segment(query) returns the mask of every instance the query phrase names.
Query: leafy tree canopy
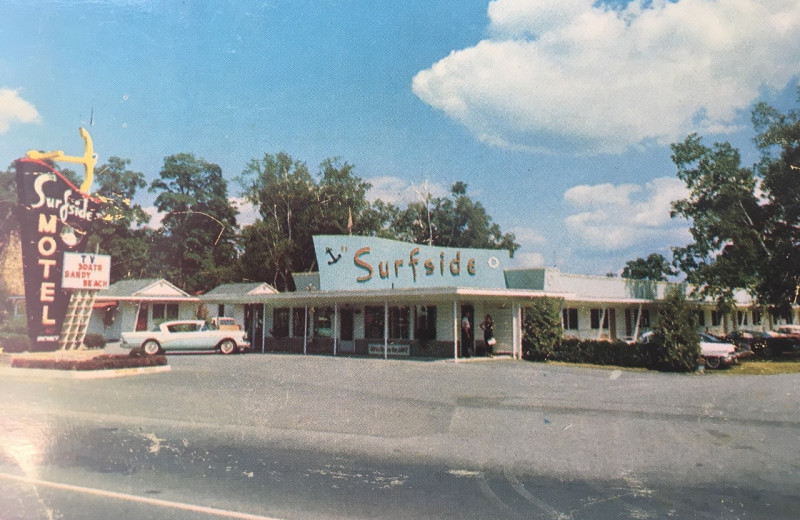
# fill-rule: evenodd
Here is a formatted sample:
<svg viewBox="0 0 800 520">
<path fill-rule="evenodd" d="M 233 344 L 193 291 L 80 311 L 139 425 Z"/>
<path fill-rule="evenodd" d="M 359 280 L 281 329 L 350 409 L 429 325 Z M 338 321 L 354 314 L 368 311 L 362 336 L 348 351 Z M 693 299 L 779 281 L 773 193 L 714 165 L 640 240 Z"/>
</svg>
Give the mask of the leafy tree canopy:
<svg viewBox="0 0 800 520">
<path fill-rule="evenodd" d="M 691 191 L 688 198 L 673 203 L 673 215 L 690 218 L 693 242 L 685 247 L 674 249 L 674 261 L 687 275 L 687 281 L 700 287 L 700 294 L 714 297 L 721 302 L 731 300 L 734 288 L 745 288 L 764 304 L 784 308 L 796 302 L 800 283 L 800 129 L 800 113 L 793 109 L 784 114 L 761 102 L 753 110 L 752 119 L 757 135 L 754 141 L 762 155 L 759 163 L 749 168 L 740 166 L 740 153 L 728 143 L 717 143 L 710 147 L 703 145 L 699 136 L 692 134 L 681 143 L 673 144 L 673 161 L 678 168 L 678 175 Z"/>
<path fill-rule="evenodd" d="M 166 157 L 159 178 L 151 183 L 148 191 L 158 193 L 155 202 L 157 210 L 165 214 L 162 223 L 162 235 L 156 244 L 155 253 L 165 259 L 168 272 L 162 274 L 190 292 L 207 290 L 236 276 L 236 242 L 238 226 L 236 220 L 237 211 L 228 200 L 227 183 L 219 166 L 197 158 L 193 154 L 181 153 Z"/>
<path fill-rule="evenodd" d="M 627 262 L 621 274 L 622 277 L 631 279 L 657 281 L 666 281 L 668 276 L 675 276 L 677 272 L 662 254 L 653 253 L 644 258 L 639 258 Z"/>
</svg>

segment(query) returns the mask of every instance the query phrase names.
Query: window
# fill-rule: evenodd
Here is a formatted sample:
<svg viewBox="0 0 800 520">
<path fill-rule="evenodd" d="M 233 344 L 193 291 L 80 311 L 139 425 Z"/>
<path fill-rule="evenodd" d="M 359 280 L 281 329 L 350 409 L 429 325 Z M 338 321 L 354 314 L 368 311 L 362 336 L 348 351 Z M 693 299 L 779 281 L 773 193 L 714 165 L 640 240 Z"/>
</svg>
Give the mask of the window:
<svg viewBox="0 0 800 520">
<path fill-rule="evenodd" d="M 173 303 L 165 304 L 161 303 L 153 304 L 152 310 L 153 316 L 153 320 L 165 320 L 163 319 L 172 320 L 177 319 L 179 314 L 179 307 L 177 303 Z"/>
<path fill-rule="evenodd" d="M 591 329 L 600 329 L 600 321 L 601 315 L 603 318 L 602 329 L 608 329 L 608 319 L 609 313 L 607 309 L 591 309 L 590 316 Z"/>
<path fill-rule="evenodd" d="M 699 327 L 703 327 L 706 325 L 705 318 L 705 311 L 701 309 L 696 311 L 696 316 L 697 324 Z"/>
<path fill-rule="evenodd" d="M 395 339 L 410 339 L 410 308 L 406 306 L 402 307 L 389 307 L 389 337 Z"/>
<path fill-rule="evenodd" d="M 275 308 L 273 311 L 273 327 L 271 333 L 273 337 L 278 338 L 288 337 L 289 328 L 289 308 Z"/>
<path fill-rule="evenodd" d="M 301 307 L 302 308 L 292 308 L 292 333 L 293 337 L 304 337 L 305 326 L 307 318 L 306 313 L 306 309 Z"/>
<path fill-rule="evenodd" d="M 163 320 L 165 317 L 165 304 L 153 304 L 152 313 L 153 320 Z"/>
<path fill-rule="evenodd" d="M 328 338 L 332 337 L 333 313 L 334 315 L 333 308 L 329 307 L 325 307 L 321 308 L 315 308 L 314 317 L 314 337 L 324 337 Z"/>
<path fill-rule="evenodd" d="M 415 318 L 416 330 L 415 337 L 421 341 L 436 340 L 436 306 L 422 306 L 416 308 L 416 320 Z"/>
<path fill-rule="evenodd" d="M 649 309 L 642 309 L 639 324 L 639 328 L 651 328 L 651 323 Z M 635 309 L 634 314 L 634 319 L 637 319 L 638 315 L 638 309 Z"/>
<path fill-rule="evenodd" d="M 365 338 L 384 338 L 384 307 L 367 306 L 365 309 Z"/>
<path fill-rule="evenodd" d="M 389 307 L 388 337 L 394 339 L 409 339 L 410 323 L 410 307 Z M 369 306 L 365 308 L 365 337 L 371 339 L 384 338 L 384 307 L 373 306 Z"/>
<path fill-rule="evenodd" d="M 564 308 L 562 311 L 563 326 L 565 330 L 578 330 L 578 308 Z"/>
<path fill-rule="evenodd" d="M 223 304 L 218 304 L 217 316 L 220 317 L 224 317 L 225 315 L 225 305 Z"/>
<path fill-rule="evenodd" d="M 714 326 L 719 326 L 721 321 L 721 314 L 720 312 L 716 310 L 712 310 L 711 313 L 711 325 Z"/>
<path fill-rule="evenodd" d="M 759 309 L 753 309 L 752 312 L 752 319 L 753 325 L 761 325 L 762 321 L 762 311 Z"/>
<path fill-rule="evenodd" d="M 747 315 L 746 311 L 737 311 L 737 322 L 739 326 L 747 326 L 748 324 Z"/>
</svg>

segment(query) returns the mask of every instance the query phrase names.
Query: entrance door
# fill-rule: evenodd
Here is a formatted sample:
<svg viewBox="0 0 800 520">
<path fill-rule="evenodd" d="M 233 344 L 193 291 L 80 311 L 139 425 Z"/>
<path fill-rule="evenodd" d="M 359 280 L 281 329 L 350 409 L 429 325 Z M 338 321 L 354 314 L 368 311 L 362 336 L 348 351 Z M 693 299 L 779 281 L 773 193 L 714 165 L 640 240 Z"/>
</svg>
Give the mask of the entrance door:
<svg viewBox="0 0 800 520">
<path fill-rule="evenodd" d="M 264 312 L 262 304 L 246 304 L 244 310 L 244 328 L 251 343 L 251 350 L 254 352 L 263 350 L 263 314 Z"/>
<path fill-rule="evenodd" d="M 142 302 L 139 307 L 135 327 L 135 331 L 146 331 L 147 329 L 148 318 L 149 310 L 149 304 Z"/>
<path fill-rule="evenodd" d="M 353 333 L 354 332 L 353 319 L 354 314 L 352 309 L 341 309 L 339 318 L 340 320 L 340 350 L 343 352 L 355 352 L 355 347 Z"/>
</svg>

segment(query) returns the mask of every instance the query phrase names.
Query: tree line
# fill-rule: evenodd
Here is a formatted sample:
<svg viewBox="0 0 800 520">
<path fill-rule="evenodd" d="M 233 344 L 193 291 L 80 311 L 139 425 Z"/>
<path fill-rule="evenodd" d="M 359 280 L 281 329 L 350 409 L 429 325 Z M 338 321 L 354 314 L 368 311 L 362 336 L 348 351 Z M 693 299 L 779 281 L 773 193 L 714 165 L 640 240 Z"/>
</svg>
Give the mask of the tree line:
<svg viewBox="0 0 800 520">
<path fill-rule="evenodd" d="M 317 270 L 311 236 L 318 234 L 354 234 L 442 246 L 506 249 L 512 253 L 520 247 L 513 233 L 503 232 L 483 206 L 468 195 L 466 183 L 455 182 L 448 195 L 440 198 L 426 191 L 405 207 L 366 198 L 371 185 L 355 174 L 354 166 L 337 158 L 326 159 L 313 174 L 305 163 L 281 152 L 252 159 L 235 179 L 245 199 L 254 205 L 259 214 L 254 224 L 239 227 L 236 208 L 229 203 L 228 184 L 219 166 L 184 152 L 166 157 L 158 177 L 148 185 L 142 173 L 129 169 L 130 160 L 114 157 L 96 168 L 97 194 L 104 199 L 105 211 L 114 218 L 96 225 L 89 247 L 112 256 L 111 282 L 126 278 L 163 277 L 192 292 L 202 292 L 225 282 L 263 281 L 285 290 L 290 273 Z M 795 108 L 783 113 L 765 103 L 757 103 L 752 112 L 754 144 L 761 156 L 756 165 L 742 166 L 740 151 L 726 141 L 705 145 L 700 135 L 692 134 L 670 147 L 677 174 L 690 190 L 688 198 L 672 202 L 672 216 L 690 220 L 691 244 L 673 247 L 671 260 L 657 253 L 625 263 L 622 277 L 656 280 L 682 275 L 699 296 L 714 299 L 723 310 L 732 304 L 735 290 L 746 289 L 759 303 L 784 311 L 797 302 L 800 291 L 800 113 Z M 16 198 L 13 167 L 0 175 L 0 244 L 17 225 L 13 216 Z M 133 202 L 138 191 L 145 188 L 156 195 L 155 208 L 164 216 L 160 228 L 148 227 L 149 217 L 140 205 Z M 62 172 L 75 178 L 74 172 L 62 168 Z"/>
<path fill-rule="evenodd" d="M 230 203 L 228 183 L 220 166 L 185 152 L 166 157 L 157 178 L 148 185 L 142 172 L 130 169 L 130 160 L 112 156 L 107 163 L 95 167 L 96 194 L 102 201 L 106 219 L 97 221 L 89 231 L 88 250 L 112 255 L 111 282 L 129 278 L 166 278 L 191 293 L 201 293 L 226 282 L 265 281 L 282 290 L 290 285 L 290 273 L 317 271 L 312 236 L 319 234 L 347 234 L 373 236 L 450 247 L 469 247 L 507 250 L 512 254 L 520 247 L 513 233 L 504 233 L 484 208 L 467 194 L 467 184 L 456 181 L 448 195 L 440 198 L 426 191 L 405 207 L 366 198 L 371 185 L 355 174 L 354 166 L 337 158 L 325 159 L 313 175 L 306 164 L 283 152 L 251 160 L 234 181 L 240 185 L 243 197 L 257 209 L 258 217 L 252 225 L 240 226 L 237 221 L 238 209 Z M 17 201 L 13 167 L 0 174 L 0 211 L 6 216 L 0 223 L 0 246 L 18 226 L 13 212 Z M 163 216 L 160 227 L 148 226 L 150 217 L 135 199 L 140 189 L 155 194 L 155 209 Z M 80 184 L 74 171 L 64 168 L 59 170 L 76 185 Z"/>
</svg>

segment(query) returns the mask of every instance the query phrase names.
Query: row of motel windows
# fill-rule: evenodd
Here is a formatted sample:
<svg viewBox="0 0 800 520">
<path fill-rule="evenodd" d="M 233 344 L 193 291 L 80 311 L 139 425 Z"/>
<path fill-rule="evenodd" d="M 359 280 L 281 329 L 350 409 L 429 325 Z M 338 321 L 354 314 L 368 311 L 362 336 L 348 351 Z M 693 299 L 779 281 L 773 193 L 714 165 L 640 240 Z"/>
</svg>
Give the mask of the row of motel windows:
<svg viewBox="0 0 800 520">
<path fill-rule="evenodd" d="M 609 316 L 615 315 L 615 309 L 596 309 L 590 309 L 590 327 L 595 330 L 600 329 L 602 320 L 602 329 L 609 329 Z M 562 311 L 562 321 L 564 330 L 579 330 L 578 308 L 564 308 Z M 639 319 L 639 309 L 625 309 L 625 317 L 627 326 L 635 328 L 637 319 Z M 639 329 L 645 329 L 650 328 L 650 313 L 648 309 L 642 309 L 639 324 Z"/>
<path fill-rule="evenodd" d="M 595 330 L 600 329 L 600 321 L 603 317 L 602 329 L 609 329 L 609 316 L 614 313 L 614 309 L 590 309 L 590 327 Z M 753 309 L 749 312 L 743 311 L 736 312 L 738 326 L 746 326 L 750 324 L 756 326 L 762 324 L 763 312 L 759 309 Z M 579 330 L 578 308 L 563 308 L 562 312 L 563 328 L 567 330 Z M 625 309 L 626 325 L 635 327 L 639 309 Z M 639 329 L 646 329 L 651 327 L 650 313 L 648 309 L 642 309 L 641 319 L 639 323 Z M 723 319 L 723 313 L 712 309 L 710 325 L 714 327 L 722 325 Z M 773 313 L 774 321 L 781 319 L 788 324 L 793 324 L 793 313 Z M 696 310 L 697 326 L 702 327 L 706 326 L 706 312 L 702 310 Z M 748 313 L 752 319 L 752 323 L 748 323 Z"/>
<path fill-rule="evenodd" d="M 309 326 L 308 333 L 314 337 L 333 337 L 334 307 L 309 307 L 307 312 L 305 307 L 298 308 L 274 308 L 273 313 L 273 327 L 270 334 L 276 338 L 283 338 L 291 336 L 303 338 L 306 318 Z M 394 306 L 388 308 L 388 339 L 409 339 L 436 340 L 436 306 Z M 381 306 L 367 306 L 363 308 L 364 316 L 364 339 L 383 339 L 385 330 L 385 308 Z M 414 335 L 410 335 L 413 315 Z M 346 309 L 341 312 L 353 312 L 358 314 L 361 310 L 351 311 Z"/>
</svg>

